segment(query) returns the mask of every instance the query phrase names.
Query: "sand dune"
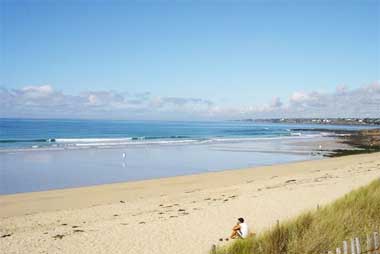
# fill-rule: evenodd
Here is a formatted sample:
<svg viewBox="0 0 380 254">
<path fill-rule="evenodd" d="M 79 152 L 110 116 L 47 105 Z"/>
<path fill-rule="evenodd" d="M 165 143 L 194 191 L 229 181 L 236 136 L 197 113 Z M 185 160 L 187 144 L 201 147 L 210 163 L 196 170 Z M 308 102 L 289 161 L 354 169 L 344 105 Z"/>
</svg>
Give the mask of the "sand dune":
<svg viewBox="0 0 380 254">
<path fill-rule="evenodd" d="M 21 194 L 0 196 L 0 253 L 126 253 L 130 254 L 159 253 L 187 254 L 207 253 L 212 244 L 225 244 L 217 239 L 227 237 L 237 217 L 244 217 L 253 229 L 258 232 L 278 220 L 283 220 L 297 214 L 306 209 L 311 209 L 331 201 L 358 187 L 363 185 L 380 176 L 380 153 L 368 154 L 247 169 L 208 173 L 197 175 L 80 188 Z"/>
</svg>

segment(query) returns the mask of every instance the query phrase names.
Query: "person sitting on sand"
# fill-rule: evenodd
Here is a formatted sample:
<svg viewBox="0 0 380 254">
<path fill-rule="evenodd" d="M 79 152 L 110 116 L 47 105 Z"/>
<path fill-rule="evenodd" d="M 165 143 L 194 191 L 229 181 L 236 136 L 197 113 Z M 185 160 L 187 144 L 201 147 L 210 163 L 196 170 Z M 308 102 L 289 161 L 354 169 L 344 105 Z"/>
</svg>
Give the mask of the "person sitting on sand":
<svg viewBox="0 0 380 254">
<path fill-rule="evenodd" d="M 238 220 L 237 225 L 233 227 L 233 231 L 230 237 L 232 239 L 242 238 L 246 238 L 248 236 L 249 232 L 248 225 L 244 220 L 243 218 L 238 218 Z"/>
</svg>

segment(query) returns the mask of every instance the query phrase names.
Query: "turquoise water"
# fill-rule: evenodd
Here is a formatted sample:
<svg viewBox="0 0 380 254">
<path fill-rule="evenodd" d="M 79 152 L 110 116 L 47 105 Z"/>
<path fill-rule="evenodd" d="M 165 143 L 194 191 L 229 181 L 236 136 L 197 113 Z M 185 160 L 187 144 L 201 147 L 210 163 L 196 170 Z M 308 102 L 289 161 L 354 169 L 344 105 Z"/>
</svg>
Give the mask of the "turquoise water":
<svg viewBox="0 0 380 254">
<path fill-rule="evenodd" d="M 0 149 L 19 148 L 68 148 L 117 147 L 129 145 L 152 144 L 181 144 L 235 141 L 259 138 L 269 138 L 278 137 L 301 136 L 316 134 L 311 130 L 316 126 L 294 125 L 262 124 L 255 124 L 251 122 L 226 121 L 224 122 L 175 122 L 153 121 L 121 121 L 99 120 L 47 120 L 25 119 L 0 119 Z M 300 128 L 310 128 L 310 131 L 296 132 L 292 131 L 292 128 Z M 330 128 L 357 128 L 355 127 L 339 126 L 329 127 Z"/>
<path fill-rule="evenodd" d="M 317 142 L 332 138 L 324 133 L 312 129 L 317 126 L 256 124 L 249 122 L 171 122 L 149 121 L 112 121 L 78 120 L 30 120 L 0 119 L 0 194 L 5 194 L 94 185 L 201 173 L 211 171 L 251 167 L 304 160 L 319 159 L 322 155 L 314 152 L 318 147 Z M 357 127 L 329 126 L 329 128 L 345 129 Z M 297 128 L 310 128 L 304 131 L 292 131 Z M 316 144 L 304 145 L 311 141 Z"/>
</svg>

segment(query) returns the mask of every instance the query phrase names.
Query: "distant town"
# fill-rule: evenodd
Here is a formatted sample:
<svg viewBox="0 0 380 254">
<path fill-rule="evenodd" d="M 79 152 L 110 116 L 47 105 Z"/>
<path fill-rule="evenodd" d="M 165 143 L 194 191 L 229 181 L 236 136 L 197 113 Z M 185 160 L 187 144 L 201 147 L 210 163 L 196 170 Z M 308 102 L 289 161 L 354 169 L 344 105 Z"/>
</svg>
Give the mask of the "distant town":
<svg viewBox="0 0 380 254">
<path fill-rule="evenodd" d="M 299 124 L 314 124 L 337 125 L 380 125 L 380 118 L 275 118 L 271 119 L 244 119 L 239 121 L 248 121 L 260 123 L 276 123 Z"/>
</svg>

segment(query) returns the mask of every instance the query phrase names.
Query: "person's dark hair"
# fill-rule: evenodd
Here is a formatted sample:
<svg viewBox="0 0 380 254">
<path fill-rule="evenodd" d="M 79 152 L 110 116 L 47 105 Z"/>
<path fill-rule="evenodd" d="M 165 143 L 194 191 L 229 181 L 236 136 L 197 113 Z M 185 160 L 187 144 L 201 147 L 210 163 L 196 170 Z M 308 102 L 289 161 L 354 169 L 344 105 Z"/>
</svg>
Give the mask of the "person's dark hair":
<svg viewBox="0 0 380 254">
<path fill-rule="evenodd" d="M 238 220 L 240 223 L 244 223 L 244 219 L 242 218 L 238 218 Z"/>
</svg>

